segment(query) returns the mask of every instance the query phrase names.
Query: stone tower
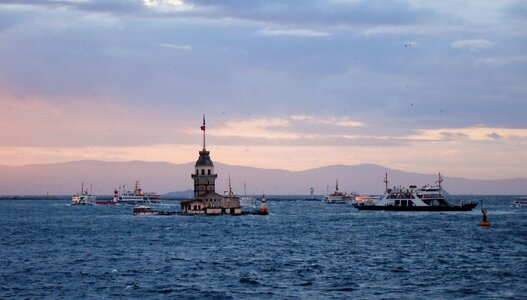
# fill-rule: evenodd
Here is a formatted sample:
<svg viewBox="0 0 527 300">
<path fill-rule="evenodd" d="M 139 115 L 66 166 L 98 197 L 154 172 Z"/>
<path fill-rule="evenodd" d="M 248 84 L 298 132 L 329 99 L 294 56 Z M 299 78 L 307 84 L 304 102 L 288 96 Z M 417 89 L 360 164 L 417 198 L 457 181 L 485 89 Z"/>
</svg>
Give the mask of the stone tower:
<svg viewBox="0 0 527 300">
<path fill-rule="evenodd" d="M 206 150 L 205 137 L 205 132 L 206 128 L 205 121 L 205 115 L 203 115 L 203 125 L 200 127 L 203 132 L 203 149 L 199 153 L 199 157 L 195 165 L 195 171 L 191 176 L 194 181 L 194 199 L 200 199 L 204 195 L 210 192 L 215 193 L 215 181 L 218 175 L 214 173 L 214 165 L 210 157 L 210 152 Z"/>
</svg>

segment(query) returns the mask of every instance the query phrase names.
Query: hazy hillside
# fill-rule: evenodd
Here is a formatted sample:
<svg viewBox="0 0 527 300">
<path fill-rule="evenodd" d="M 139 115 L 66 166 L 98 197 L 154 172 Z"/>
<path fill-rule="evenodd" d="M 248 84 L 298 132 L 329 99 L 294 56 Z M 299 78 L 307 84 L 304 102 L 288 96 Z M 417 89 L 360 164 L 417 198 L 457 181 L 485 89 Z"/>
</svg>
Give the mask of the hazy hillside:
<svg viewBox="0 0 527 300">
<path fill-rule="evenodd" d="M 67 163 L 32 165 L 17 167 L 0 166 L 0 195 L 71 194 L 79 191 L 82 180 L 88 187 L 93 185 L 93 194 L 111 194 L 114 188 L 120 185 L 131 187 L 135 180 L 139 180 L 144 190 L 163 193 L 193 189 L 191 175 L 194 163 L 180 164 L 173 164 L 161 162 L 144 162 L 140 161 L 124 162 L 76 161 Z M 315 194 L 325 194 L 327 190 L 334 190 L 336 180 L 339 180 L 339 186 L 342 191 L 380 194 L 384 188 L 383 178 L 385 173 L 389 174 L 389 186 L 434 183 L 438 174 L 421 174 L 405 172 L 371 164 L 348 166 L 341 165 L 324 167 L 297 172 L 282 170 L 253 168 L 216 163 L 217 183 L 217 192 L 227 191 L 229 173 L 235 193 L 243 194 L 243 185 L 245 181 L 248 194 L 308 194 L 310 187 L 315 188 Z M 474 180 L 444 176 L 444 186 L 452 194 L 527 194 L 527 179 L 493 180 Z"/>
</svg>

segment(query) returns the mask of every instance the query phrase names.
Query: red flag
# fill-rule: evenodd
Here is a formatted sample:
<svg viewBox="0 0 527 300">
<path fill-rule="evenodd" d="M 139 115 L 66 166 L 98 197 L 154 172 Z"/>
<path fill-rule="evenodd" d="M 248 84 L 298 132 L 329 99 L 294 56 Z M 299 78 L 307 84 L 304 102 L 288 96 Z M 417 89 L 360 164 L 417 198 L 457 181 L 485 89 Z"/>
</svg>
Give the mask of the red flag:
<svg viewBox="0 0 527 300">
<path fill-rule="evenodd" d="M 205 131 L 206 127 L 205 124 L 206 126 L 205 119 L 205 113 L 203 116 L 203 125 L 200 127 L 202 131 Z"/>
</svg>

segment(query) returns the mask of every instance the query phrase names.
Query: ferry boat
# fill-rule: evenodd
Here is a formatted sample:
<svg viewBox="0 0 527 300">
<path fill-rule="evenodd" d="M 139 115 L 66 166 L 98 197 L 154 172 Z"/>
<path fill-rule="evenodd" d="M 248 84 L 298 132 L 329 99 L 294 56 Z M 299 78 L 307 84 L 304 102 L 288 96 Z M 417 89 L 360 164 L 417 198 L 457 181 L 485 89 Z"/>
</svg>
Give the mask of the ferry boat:
<svg viewBox="0 0 527 300">
<path fill-rule="evenodd" d="M 523 197 L 520 197 L 516 199 L 512 202 L 512 206 L 515 207 L 527 207 L 527 196 Z"/>
<path fill-rule="evenodd" d="M 345 193 L 340 192 L 338 186 L 338 179 L 336 182 L 336 187 L 335 191 L 330 194 L 326 195 L 324 198 L 324 202 L 330 204 L 345 204 L 348 202 L 353 201 L 354 196 L 353 194 L 349 195 Z"/>
<path fill-rule="evenodd" d="M 401 186 L 390 189 L 388 187 L 387 173 L 384 181 L 386 185 L 386 191 L 383 198 L 369 202 L 357 202 L 352 205 L 359 210 L 374 210 L 397 211 L 470 211 L 479 204 L 476 202 L 453 204 L 449 203 L 445 198 L 446 193 L 442 188 L 441 184 L 443 180 L 440 173 L 437 181 L 437 185 L 426 185 L 420 188 L 412 184 L 407 188 Z"/>
<path fill-rule="evenodd" d="M 81 191 L 81 192 L 76 194 L 72 196 L 72 200 L 71 205 L 94 205 L 96 202 L 96 196 L 92 195 L 88 191 L 87 189 L 84 189 L 84 182 L 82 182 Z"/>
<path fill-rule="evenodd" d="M 161 196 L 155 193 L 147 193 L 143 192 L 139 185 L 139 181 L 136 181 L 134 185 L 134 191 L 128 191 L 120 193 L 121 192 L 116 189 L 114 192 L 113 202 L 117 203 L 138 205 L 143 204 L 159 204 L 161 201 Z"/>
</svg>

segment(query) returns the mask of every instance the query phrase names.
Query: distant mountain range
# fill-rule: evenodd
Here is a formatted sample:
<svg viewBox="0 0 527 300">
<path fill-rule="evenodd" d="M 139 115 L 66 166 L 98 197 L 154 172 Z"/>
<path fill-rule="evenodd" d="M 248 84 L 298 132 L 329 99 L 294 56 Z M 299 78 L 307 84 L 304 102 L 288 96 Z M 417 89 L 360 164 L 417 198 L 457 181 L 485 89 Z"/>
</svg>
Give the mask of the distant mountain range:
<svg viewBox="0 0 527 300">
<path fill-rule="evenodd" d="M 173 192 L 183 195 L 194 188 L 191 174 L 194 168 L 194 163 L 176 164 L 161 162 L 145 162 L 141 161 L 119 162 L 87 161 L 74 161 L 65 163 L 39 164 L 14 167 L 8 166 L 0 166 L 0 195 L 57 195 L 72 194 L 80 190 L 82 181 L 89 189 L 91 185 L 93 194 L 106 195 L 112 194 L 114 189 L 120 185 L 126 185 L 127 189 L 132 188 L 134 181 L 139 180 L 144 192 L 157 192 L 162 194 Z M 322 195 L 334 190 L 337 179 L 341 191 L 354 191 L 366 194 L 381 194 L 384 190 L 384 174 L 388 173 L 391 186 L 417 184 L 415 185 L 433 184 L 437 178 L 437 174 L 423 174 L 406 172 L 372 164 L 363 164 L 350 166 L 338 165 L 300 171 L 291 171 L 275 169 L 263 169 L 215 163 L 215 170 L 218 175 L 216 183 L 216 191 L 220 193 L 228 189 L 228 179 L 230 175 L 234 193 L 244 194 L 244 182 L 248 194 L 293 195 L 307 195 L 312 186 L 315 190 L 315 195 Z M 478 180 L 444 176 L 443 186 L 451 194 L 519 195 L 527 193 L 527 178 L 495 180 Z"/>
</svg>

